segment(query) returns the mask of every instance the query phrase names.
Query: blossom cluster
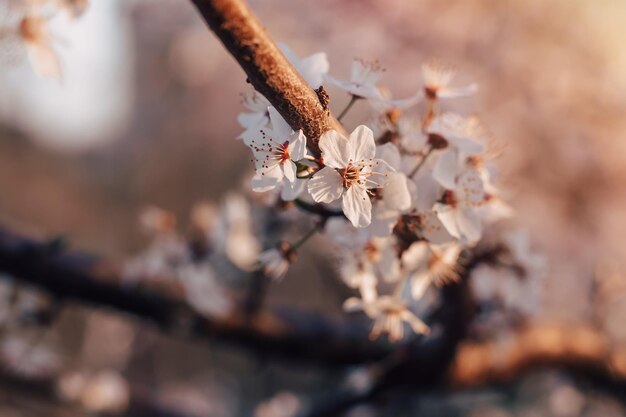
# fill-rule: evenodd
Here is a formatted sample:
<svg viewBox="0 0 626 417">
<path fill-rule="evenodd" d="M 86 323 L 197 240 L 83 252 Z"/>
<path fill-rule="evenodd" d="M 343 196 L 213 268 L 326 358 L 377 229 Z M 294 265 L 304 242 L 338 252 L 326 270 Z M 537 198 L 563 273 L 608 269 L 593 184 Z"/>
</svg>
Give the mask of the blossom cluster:
<svg viewBox="0 0 626 417">
<path fill-rule="evenodd" d="M 301 60 L 283 44 L 281 49 L 311 87 L 318 90 L 324 82 L 345 91 L 349 97 L 348 106 L 340 113 L 339 121 L 356 102 L 367 102 L 374 115 L 364 124 L 358 125 L 348 135 L 331 129 L 317 138 L 307 138 L 301 130 L 294 131 L 267 99 L 256 93 L 245 96 L 246 111 L 237 118 L 244 131 L 239 137 L 252 152 L 256 168 L 250 185 L 255 192 L 274 192 L 281 201 L 291 203 L 323 218 L 315 230 L 323 230 L 325 237 L 334 244 L 341 276 L 347 285 L 358 290 L 359 296 L 347 299 L 344 306 L 348 311 L 361 310 L 375 321 L 372 337 L 387 332 L 392 340 L 403 338 L 405 321 L 416 333 L 427 334 L 430 327 L 414 314 L 416 302 L 422 300 L 429 289 L 457 281 L 462 271 L 462 261 L 481 239 L 484 226 L 512 216 L 512 210 L 504 201 L 493 180 L 493 168 L 488 160 L 490 136 L 477 118 L 444 110 L 445 101 L 469 96 L 478 90 L 475 84 L 457 87 L 453 85 L 455 72 L 450 68 L 435 62 L 422 65 L 422 86 L 415 92 L 402 100 L 394 100 L 379 83 L 384 71 L 378 62 L 353 61 L 350 80 L 341 80 L 329 75 L 329 65 L 325 54 L 318 53 Z M 296 246 L 281 242 L 279 246 L 260 255 L 269 275 L 282 278 L 295 257 Z M 531 262 L 529 256 L 517 263 Z"/>
</svg>

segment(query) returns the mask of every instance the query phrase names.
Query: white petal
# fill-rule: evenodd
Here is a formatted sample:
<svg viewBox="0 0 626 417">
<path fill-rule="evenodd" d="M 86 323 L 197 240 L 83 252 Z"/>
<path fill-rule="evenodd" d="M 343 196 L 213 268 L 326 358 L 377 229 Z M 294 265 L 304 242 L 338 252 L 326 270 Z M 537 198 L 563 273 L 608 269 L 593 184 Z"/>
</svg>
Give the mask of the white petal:
<svg viewBox="0 0 626 417">
<path fill-rule="evenodd" d="M 454 239 L 443 224 L 434 211 L 420 212 L 421 224 L 421 232 L 424 238 L 430 242 L 436 244 L 442 244 L 450 242 Z"/>
<path fill-rule="evenodd" d="M 348 139 L 350 152 L 350 157 L 353 161 L 370 160 L 374 158 L 376 153 L 376 147 L 372 130 L 364 125 L 360 125 L 351 133 Z"/>
<path fill-rule="evenodd" d="M 238 122 L 243 128 L 248 129 L 259 129 L 263 127 L 266 127 L 268 120 L 264 112 L 245 112 L 239 114 L 237 118 Z"/>
<path fill-rule="evenodd" d="M 275 168 L 268 171 L 262 172 L 257 172 L 255 176 L 251 179 L 251 184 L 253 191 L 258 192 L 264 192 L 275 188 L 278 184 L 283 178 L 283 173 L 277 165 Z"/>
<path fill-rule="evenodd" d="M 316 173 L 311 179 L 308 184 L 308 190 L 313 199 L 317 202 L 329 203 L 338 199 L 341 195 L 343 191 L 343 182 L 340 174 L 332 168 L 326 167 Z"/>
<path fill-rule="evenodd" d="M 290 160 L 286 160 L 282 166 L 283 172 L 285 177 L 288 181 L 293 182 L 296 180 L 296 174 L 297 168 L 296 164 L 292 161 Z"/>
<path fill-rule="evenodd" d="M 329 70 L 329 63 L 326 54 L 322 52 L 316 53 L 302 59 L 298 68 L 302 76 L 313 89 L 319 88 L 323 82 L 323 77 Z"/>
<path fill-rule="evenodd" d="M 484 146 L 478 142 L 472 139 L 460 137 L 453 135 L 448 135 L 450 136 L 445 136 L 447 140 L 463 154 L 466 155 L 474 155 L 482 153 L 484 150 Z"/>
<path fill-rule="evenodd" d="M 411 195 L 410 195 L 407 183 L 407 179 L 405 175 L 400 173 L 388 173 L 388 179 L 385 186 L 382 191 L 384 204 L 389 208 L 401 211 L 409 209 L 411 205 Z"/>
<path fill-rule="evenodd" d="M 466 208 L 457 210 L 456 220 L 460 234 L 470 243 L 475 243 L 481 238 L 482 227 L 480 219 L 475 210 Z"/>
<path fill-rule="evenodd" d="M 457 211 L 453 207 L 439 203 L 434 205 L 434 211 L 436 212 L 439 219 L 446 229 L 452 236 L 457 238 L 461 238 L 461 234 L 457 225 L 456 213 Z"/>
<path fill-rule="evenodd" d="M 271 105 L 268 109 L 269 117 L 272 125 L 273 135 L 277 140 L 281 143 L 285 141 L 290 137 L 293 132 L 292 128 L 288 124 L 275 108 Z"/>
<path fill-rule="evenodd" d="M 413 275 L 411 282 L 411 291 L 412 297 L 416 300 L 421 299 L 431 283 L 431 275 L 426 271 L 421 271 Z"/>
<path fill-rule="evenodd" d="M 25 45 L 34 70 L 40 77 L 49 77 L 60 80 L 62 76 L 62 71 L 60 62 L 52 47 L 45 43 L 29 42 Z"/>
<path fill-rule="evenodd" d="M 364 309 L 364 305 L 363 301 L 359 298 L 355 297 L 351 297 L 351 298 L 346 299 L 343 305 L 343 309 L 347 312 L 351 312 L 360 311 Z"/>
<path fill-rule="evenodd" d="M 400 213 L 396 210 L 387 209 L 383 204 L 376 204 L 373 209 L 372 221 L 367 230 L 372 236 L 381 237 L 389 237 L 398 220 L 399 215 Z"/>
<path fill-rule="evenodd" d="M 292 135 L 293 140 L 290 144 L 288 148 L 290 153 L 291 159 L 294 161 L 298 161 L 305 158 L 307 154 L 306 147 L 306 137 L 302 131 L 303 130 L 299 130 L 296 135 Z"/>
<path fill-rule="evenodd" d="M 463 87 L 455 87 L 451 88 L 449 87 L 439 89 L 437 93 L 438 98 L 443 98 L 441 99 L 450 98 L 465 97 L 474 94 L 478 91 L 478 84 L 474 83 Z"/>
<path fill-rule="evenodd" d="M 372 207 L 370 199 L 364 187 L 353 185 L 344 193 L 342 201 L 342 208 L 345 215 L 350 220 L 354 227 L 367 227 L 371 222 L 371 211 Z"/>
<path fill-rule="evenodd" d="M 393 167 L 399 167 L 401 162 L 401 157 L 398 149 L 393 143 L 387 143 L 376 147 L 376 158 L 384 160 L 388 164 Z"/>
<path fill-rule="evenodd" d="M 415 333 L 422 334 L 430 334 L 430 328 L 421 320 L 410 312 L 406 311 L 402 313 L 402 317 L 411 327 Z"/>
<path fill-rule="evenodd" d="M 297 179 L 293 182 L 286 180 L 283 181 L 283 186 L 281 192 L 281 199 L 285 201 L 292 201 L 299 197 L 304 190 L 306 186 L 307 181 L 305 180 L 295 178 Z"/>
<path fill-rule="evenodd" d="M 449 149 L 441 153 L 434 167 L 432 175 L 441 185 L 447 189 L 452 190 L 455 188 L 455 181 L 457 173 L 459 169 L 458 155 L 456 151 L 452 149 Z"/>
<path fill-rule="evenodd" d="M 348 161 L 350 157 L 349 146 L 348 140 L 336 131 L 331 130 L 321 135 L 319 142 L 319 146 L 321 150 L 324 161 L 324 164 L 330 167 L 338 169 L 343 169 L 348 165 Z"/>
</svg>

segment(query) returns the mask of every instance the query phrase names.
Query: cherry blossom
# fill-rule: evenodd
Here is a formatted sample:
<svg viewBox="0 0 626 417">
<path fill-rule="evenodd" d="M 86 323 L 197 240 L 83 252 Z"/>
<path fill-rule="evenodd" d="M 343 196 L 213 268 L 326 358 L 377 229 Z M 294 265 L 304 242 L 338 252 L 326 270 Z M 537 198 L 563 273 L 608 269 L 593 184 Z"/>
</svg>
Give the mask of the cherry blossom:
<svg viewBox="0 0 626 417">
<path fill-rule="evenodd" d="M 377 182 L 378 177 L 385 177 L 373 170 L 381 165 L 381 160 L 375 158 L 376 148 L 372 131 L 365 126 L 361 125 L 354 130 L 347 139 L 334 130 L 327 132 L 320 137 L 319 145 L 321 150 L 325 166 L 313 176 L 308 185 L 308 191 L 316 202 L 330 203 L 342 197 L 342 211 L 355 227 L 365 227 L 371 223 L 371 212 L 372 206 L 367 189 L 383 187 L 381 182 Z"/>
<path fill-rule="evenodd" d="M 277 248 L 273 248 L 262 252 L 259 256 L 259 266 L 265 275 L 275 280 L 279 280 L 283 278 L 287 272 L 291 264 L 295 261 L 296 253 L 292 248 L 290 244 L 286 242 L 281 242 Z"/>
<path fill-rule="evenodd" d="M 467 96 L 475 93 L 478 89 L 477 84 L 472 84 L 462 87 L 451 87 L 449 86 L 455 75 L 455 71 L 451 68 L 434 62 L 422 65 L 422 74 L 424 81 L 424 95 L 430 99 L 443 99 L 461 97 Z"/>
<path fill-rule="evenodd" d="M 256 166 L 256 174 L 252 180 L 253 191 L 262 192 L 276 188 L 279 184 L 283 186 L 282 197 L 286 200 L 294 200 L 304 188 L 302 181 L 296 177 L 298 169 L 296 163 L 307 156 L 306 143 L 306 138 L 301 130 L 295 133 L 273 107 L 269 107 L 268 111 L 270 116 L 271 128 L 262 129 L 259 134 L 253 137 L 245 136 L 244 140 L 253 152 Z"/>
<path fill-rule="evenodd" d="M 52 46 L 53 39 L 48 26 L 48 19 L 34 15 L 27 15 L 22 18 L 19 24 L 18 32 L 24 44 L 33 68 L 37 74 L 43 77 L 48 77 L 60 79 L 62 74 L 61 65 L 57 55 Z"/>
<path fill-rule="evenodd" d="M 441 202 L 435 204 L 434 209 L 442 223 L 450 234 L 465 243 L 470 244 L 474 244 L 480 239 L 482 227 L 480 215 L 475 208 L 482 206 L 484 202 L 484 191 L 481 176 L 474 170 L 468 169 L 456 177 L 452 189 L 444 191 Z"/>
<path fill-rule="evenodd" d="M 377 61 L 371 62 L 364 61 L 360 59 L 354 59 L 352 63 L 350 81 L 341 81 L 329 76 L 326 78 L 332 83 L 349 93 L 356 98 L 367 99 L 371 99 L 383 101 L 384 99 L 377 85 L 381 77 L 384 70 Z"/>
<path fill-rule="evenodd" d="M 297 71 L 313 89 L 319 88 L 322 84 L 325 76 L 329 70 L 329 63 L 326 54 L 323 52 L 319 52 L 300 59 L 285 43 L 279 43 L 279 47 L 290 63 L 294 66 Z"/>
<path fill-rule="evenodd" d="M 363 299 L 354 297 L 346 300 L 344 304 L 344 309 L 349 312 L 362 311 L 369 317 L 375 321 L 369 338 L 376 339 L 383 333 L 388 333 L 390 341 L 396 341 L 401 340 L 404 336 L 404 323 L 409 324 L 413 331 L 418 334 L 427 334 L 431 331 L 429 327 L 409 310 L 406 302 L 397 297 L 393 296 L 384 295 L 382 296 L 376 296 L 369 299 Z"/>
</svg>

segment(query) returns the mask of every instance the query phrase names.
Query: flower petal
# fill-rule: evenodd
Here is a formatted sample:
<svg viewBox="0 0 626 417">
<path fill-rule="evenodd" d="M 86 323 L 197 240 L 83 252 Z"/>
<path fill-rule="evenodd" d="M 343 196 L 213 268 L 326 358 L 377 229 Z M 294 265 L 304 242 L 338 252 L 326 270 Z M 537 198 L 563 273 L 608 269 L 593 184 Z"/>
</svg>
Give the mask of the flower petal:
<svg viewBox="0 0 626 417">
<path fill-rule="evenodd" d="M 351 133 L 348 139 L 350 152 L 349 158 L 353 160 L 353 161 L 370 160 L 374 158 L 376 153 L 376 147 L 372 130 L 364 125 L 360 125 Z"/>
<path fill-rule="evenodd" d="M 345 215 L 350 220 L 354 227 L 367 227 L 371 222 L 371 213 L 372 205 L 365 188 L 357 185 L 353 185 L 344 193 L 342 201 L 342 208 Z"/>
<path fill-rule="evenodd" d="M 281 192 L 281 199 L 285 201 L 292 201 L 299 197 L 299 196 L 304 190 L 308 181 L 296 178 L 294 182 L 291 182 L 287 180 L 283 180 L 283 186 Z"/>
<path fill-rule="evenodd" d="M 292 128 L 288 124 L 284 119 L 272 105 L 268 109 L 269 116 L 272 126 L 273 134 L 274 138 L 281 142 L 286 141 L 290 137 L 293 132 Z"/>
<path fill-rule="evenodd" d="M 457 210 L 450 206 L 445 204 L 437 203 L 433 208 L 437 215 L 439 219 L 446 229 L 453 237 L 457 238 L 461 238 L 461 234 L 457 225 Z"/>
<path fill-rule="evenodd" d="M 290 160 L 286 160 L 282 165 L 283 172 L 285 177 L 288 181 L 293 182 L 296 180 L 296 174 L 297 168 L 296 164 L 292 161 Z"/>
<path fill-rule="evenodd" d="M 319 146 L 321 150 L 324 161 L 324 164 L 330 167 L 338 169 L 343 169 L 348 165 L 348 161 L 350 157 L 349 146 L 349 141 L 335 130 L 331 130 L 321 135 L 319 142 Z"/>
<path fill-rule="evenodd" d="M 480 218 L 477 214 L 474 209 L 465 208 L 457 210 L 456 220 L 460 234 L 471 244 L 476 242 L 481 238 L 482 228 Z"/>
<path fill-rule="evenodd" d="M 270 170 L 262 172 L 257 172 L 255 176 L 251 179 L 251 184 L 253 191 L 258 192 L 264 192 L 275 188 L 278 184 L 283 178 L 283 173 L 277 165 L 276 167 Z"/>
<path fill-rule="evenodd" d="M 387 181 L 383 190 L 383 202 L 388 208 L 403 211 L 409 209 L 411 205 L 411 195 L 410 195 L 407 183 L 407 178 L 404 174 L 398 173 L 389 173 L 387 176 Z"/>
<path fill-rule="evenodd" d="M 455 188 L 455 181 L 458 169 L 458 153 L 452 148 L 441 153 L 434 167 L 432 175 L 437 182 L 447 189 L 452 190 Z"/>
<path fill-rule="evenodd" d="M 306 137 L 302 131 L 303 130 L 299 130 L 296 134 L 292 135 L 292 141 L 288 147 L 291 159 L 294 161 L 298 161 L 305 158 L 307 154 L 306 145 Z"/>
<path fill-rule="evenodd" d="M 309 182 L 308 186 L 308 190 L 313 199 L 317 202 L 329 203 L 338 199 L 341 195 L 343 191 L 343 182 L 340 174 L 332 168 L 326 167 L 316 173 Z"/>
</svg>

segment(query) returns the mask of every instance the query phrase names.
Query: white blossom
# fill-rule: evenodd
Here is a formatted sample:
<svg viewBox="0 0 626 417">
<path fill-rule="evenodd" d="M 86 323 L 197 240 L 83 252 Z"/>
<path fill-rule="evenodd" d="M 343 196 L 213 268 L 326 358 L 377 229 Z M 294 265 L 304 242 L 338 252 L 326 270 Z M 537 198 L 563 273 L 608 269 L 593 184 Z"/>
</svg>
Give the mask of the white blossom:
<svg viewBox="0 0 626 417">
<path fill-rule="evenodd" d="M 19 23 L 18 33 L 23 42 L 32 66 L 35 71 L 39 76 L 60 79 L 62 75 L 61 65 L 58 57 L 52 46 L 53 44 L 53 37 L 50 31 L 47 19 L 33 14 L 24 16 Z"/>
<path fill-rule="evenodd" d="M 460 245 L 454 242 L 449 244 L 439 246 L 418 242 L 412 246 L 419 252 L 417 269 L 412 273 L 411 282 L 412 295 L 414 299 L 420 299 L 430 284 L 433 283 L 438 286 L 459 280 L 459 272 L 458 259 L 462 249 Z"/>
<path fill-rule="evenodd" d="M 330 203 L 342 197 L 342 211 L 355 227 L 367 227 L 371 222 L 371 212 L 372 206 L 367 189 L 382 187 L 383 174 L 373 171 L 385 163 L 375 158 L 376 148 L 372 131 L 365 126 L 361 125 L 354 130 L 347 139 L 334 130 L 327 132 L 320 137 L 319 145 L 321 150 L 325 166 L 313 176 L 308 185 L 308 191 L 316 202 Z"/>
<path fill-rule="evenodd" d="M 288 242 L 281 242 L 278 247 L 267 250 L 263 252 L 259 255 L 258 262 L 260 268 L 266 276 L 275 280 L 281 280 L 286 274 L 291 264 L 295 261 L 296 253 Z"/>
<path fill-rule="evenodd" d="M 279 47 L 288 60 L 294 67 L 297 71 L 313 89 L 319 88 L 322 84 L 325 76 L 329 70 L 329 63 L 326 54 L 323 52 L 319 52 L 300 59 L 285 43 L 279 43 Z"/>
<path fill-rule="evenodd" d="M 302 160 L 307 156 L 306 143 L 306 138 L 301 130 L 295 133 L 286 122 L 273 107 L 269 107 L 268 111 L 270 115 L 271 128 L 262 129 L 259 134 L 254 137 L 244 136 L 244 141 L 251 149 L 255 158 L 256 174 L 252 180 L 252 187 L 254 191 L 261 192 L 268 191 L 282 185 L 281 197 L 285 200 L 293 200 L 301 193 L 304 188 L 303 180 L 297 178 L 297 167 L 296 162 Z"/>
<path fill-rule="evenodd" d="M 440 203 L 435 203 L 434 210 L 437 214 L 439 219 L 451 235 L 465 243 L 474 244 L 480 239 L 482 231 L 482 224 L 480 215 L 476 209 L 484 203 L 484 192 L 480 175 L 474 170 L 469 169 L 457 176 L 453 189 L 444 192 Z"/>
<path fill-rule="evenodd" d="M 382 295 L 384 296 L 377 296 L 368 300 L 354 297 L 347 299 L 344 304 L 344 309 L 349 312 L 362 311 L 369 317 L 374 320 L 374 324 L 369 338 L 376 339 L 383 333 L 388 333 L 390 341 L 400 341 L 404 336 L 404 323 L 408 323 L 414 332 L 420 334 L 427 334 L 431 331 L 428 326 L 408 309 L 406 302 L 395 296 Z"/>
<path fill-rule="evenodd" d="M 381 77 L 384 70 L 377 61 L 369 62 L 358 59 L 354 59 L 352 63 L 350 81 L 341 81 L 329 76 L 326 78 L 331 82 L 352 95 L 357 98 L 373 99 L 379 101 L 384 99 L 377 85 Z"/>
<path fill-rule="evenodd" d="M 422 65 L 422 74 L 424 82 L 424 94 L 427 98 L 434 99 L 441 99 L 461 97 L 467 96 L 475 93 L 478 89 L 477 83 L 461 87 L 449 87 L 455 75 L 455 71 L 451 68 L 434 62 Z"/>
</svg>

